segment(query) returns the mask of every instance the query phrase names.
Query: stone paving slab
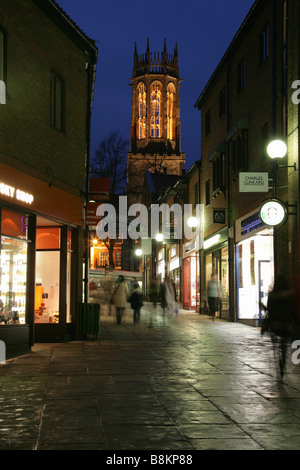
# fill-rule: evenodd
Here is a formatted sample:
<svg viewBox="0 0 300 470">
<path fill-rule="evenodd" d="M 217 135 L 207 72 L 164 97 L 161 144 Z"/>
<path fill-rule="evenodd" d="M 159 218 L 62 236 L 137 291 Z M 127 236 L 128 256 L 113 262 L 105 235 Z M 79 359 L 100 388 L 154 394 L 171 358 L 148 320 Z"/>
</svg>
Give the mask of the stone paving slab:
<svg viewBox="0 0 300 470">
<path fill-rule="evenodd" d="M 133 325 L 131 311 L 127 312 L 120 326 L 113 316 L 101 315 L 99 338 L 62 344 L 36 344 L 30 354 L 8 360 L 5 365 L 0 365 L 0 450 L 48 450 L 157 451 L 245 450 L 298 450 L 300 446 L 300 367 L 292 364 L 289 355 L 287 371 L 282 381 L 278 379 L 270 338 L 261 336 L 258 329 L 240 324 L 216 320 L 212 322 L 207 316 L 181 311 L 178 317 L 162 317 L 160 309 L 155 310 L 147 303 L 142 312 L 141 324 Z"/>
</svg>

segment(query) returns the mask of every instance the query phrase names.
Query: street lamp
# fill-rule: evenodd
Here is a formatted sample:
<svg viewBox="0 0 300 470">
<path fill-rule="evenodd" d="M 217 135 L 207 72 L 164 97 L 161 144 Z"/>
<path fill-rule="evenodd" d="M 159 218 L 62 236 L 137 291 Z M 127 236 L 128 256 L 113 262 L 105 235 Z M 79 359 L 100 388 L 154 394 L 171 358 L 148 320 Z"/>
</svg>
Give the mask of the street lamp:
<svg viewBox="0 0 300 470">
<path fill-rule="evenodd" d="M 280 159 L 284 157 L 287 153 L 287 148 L 286 144 L 282 140 L 276 139 L 269 143 L 267 150 L 268 155 L 273 159 Z"/>
<path fill-rule="evenodd" d="M 135 252 L 136 256 L 142 256 L 143 253 L 141 249 L 138 248 L 138 250 L 137 248 Z"/>
<path fill-rule="evenodd" d="M 187 222 L 189 227 L 194 228 L 196 228 L 198 225 L 198 219 L 195 217 L 190 217 Z"/>
<path fill-rule="evenodd" d="M 163 234 L 159 233 L 156 235 L 156 241 L 161 242 L 163 241 Z"/>
</svg>

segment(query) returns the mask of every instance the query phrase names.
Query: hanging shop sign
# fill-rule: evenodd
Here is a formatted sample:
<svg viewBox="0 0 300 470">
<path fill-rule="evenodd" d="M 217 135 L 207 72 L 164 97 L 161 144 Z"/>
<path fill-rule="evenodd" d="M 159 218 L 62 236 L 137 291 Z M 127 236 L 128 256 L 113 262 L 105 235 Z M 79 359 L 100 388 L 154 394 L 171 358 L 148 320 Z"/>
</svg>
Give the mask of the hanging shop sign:
<svg viewBox="0 0 300 470">
<path fill-rule="evenodd" d="M 282 223 L 286 220 L 287 216 L 287 209 L 285 204 L 281 200 L 273 198 L 268 200 L 263 203 L 260 209 L 260 217 L 263 222 L 267 225 L 272 226 L 276 226 Z"/>
<path fill-rule="evenodd" d="M 225 210 L 221 209 L 214 209 L 213 212 L 213 223 L 224 224 L 225 224 Z"/>
<path fill-rule="evenodd" d="M 268 192 L 268 172 L 239 172 L 239 192 Z"/>
</svg>

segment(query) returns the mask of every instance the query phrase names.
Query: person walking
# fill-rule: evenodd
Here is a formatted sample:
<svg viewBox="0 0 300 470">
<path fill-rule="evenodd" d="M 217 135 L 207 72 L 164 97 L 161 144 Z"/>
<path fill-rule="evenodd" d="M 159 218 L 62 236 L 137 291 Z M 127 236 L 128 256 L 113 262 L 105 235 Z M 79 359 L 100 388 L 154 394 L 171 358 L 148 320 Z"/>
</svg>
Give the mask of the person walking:
<svg viewBox="0 0 300 470">
<path fill-rule="evenodd" d="M 113 292 L 111 299 L 113 304 L 114 305 L 116 309 L 116 313 L 117 323 L 121 324 L 122 319 L 127 303 L 127 301 L 129 297 L 129 289 L 127 283 L 126 283 L 123 275 L 119 275 L 117 281 L 117 285 Z"/>
<path fill-rule="evenodd" d="M 289 289 L 288 284 L 284 276 L 278 275 L 275 280 L 273 290 L 269 293 L 267 305 L 268 319 L 268 330 L 270 333 L 274 349 L 275 358 L 279 365 L 280 376 L 283 377 L 285 369 L 287 348 L 295 322 L 295 315 L 297 310 L 296 305 L 296 300 L 293 292 Z"/>
<path fill-rule="evenodd" d="M 129 302 L 131 303 L 131 307 L 133 310 L 133 320 L 136 325 L 140 322 L 140 312 L 141 308 L 143 305 L 143 295 L 141 291 L 138 283 L 136 282 L 134 286 L 134 288 L 129 298 Z"/>
<path fill-rule="evenodd" d="M 217 274 L 211 274 L 211 279 L 208 283 L 207 293 L 209 306 L 209 313 L 211 316 L 213 320 L 214 320 L 219 301 L 220 301 L 222 295 L 221 294 L 221 288 L 220 283 L 217 277 Z"/>
</svg>

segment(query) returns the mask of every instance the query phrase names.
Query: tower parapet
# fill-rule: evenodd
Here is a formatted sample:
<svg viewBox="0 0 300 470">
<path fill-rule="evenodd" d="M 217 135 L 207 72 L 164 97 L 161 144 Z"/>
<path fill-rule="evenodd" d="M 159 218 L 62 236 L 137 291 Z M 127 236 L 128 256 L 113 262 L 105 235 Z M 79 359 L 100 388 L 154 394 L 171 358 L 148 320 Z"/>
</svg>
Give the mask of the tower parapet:
<svg viewBox="0 0 300 470">
<path fill-rule="evenodd" d="M 179 79 L 178 57 L 177 44 L 175 46 L 173 55 L 167 53 L 166 40 L 165 38 L 164 43 L 164 50 L 161 52 L 150 52 L 149 43 L 149 39 L 147 39 L 147 49 L 145 54 L 138 55 L 136 42 L 135 44 L 133 76 L 134 78 L 148 74 L 166 74 Z"/>
</svg>

